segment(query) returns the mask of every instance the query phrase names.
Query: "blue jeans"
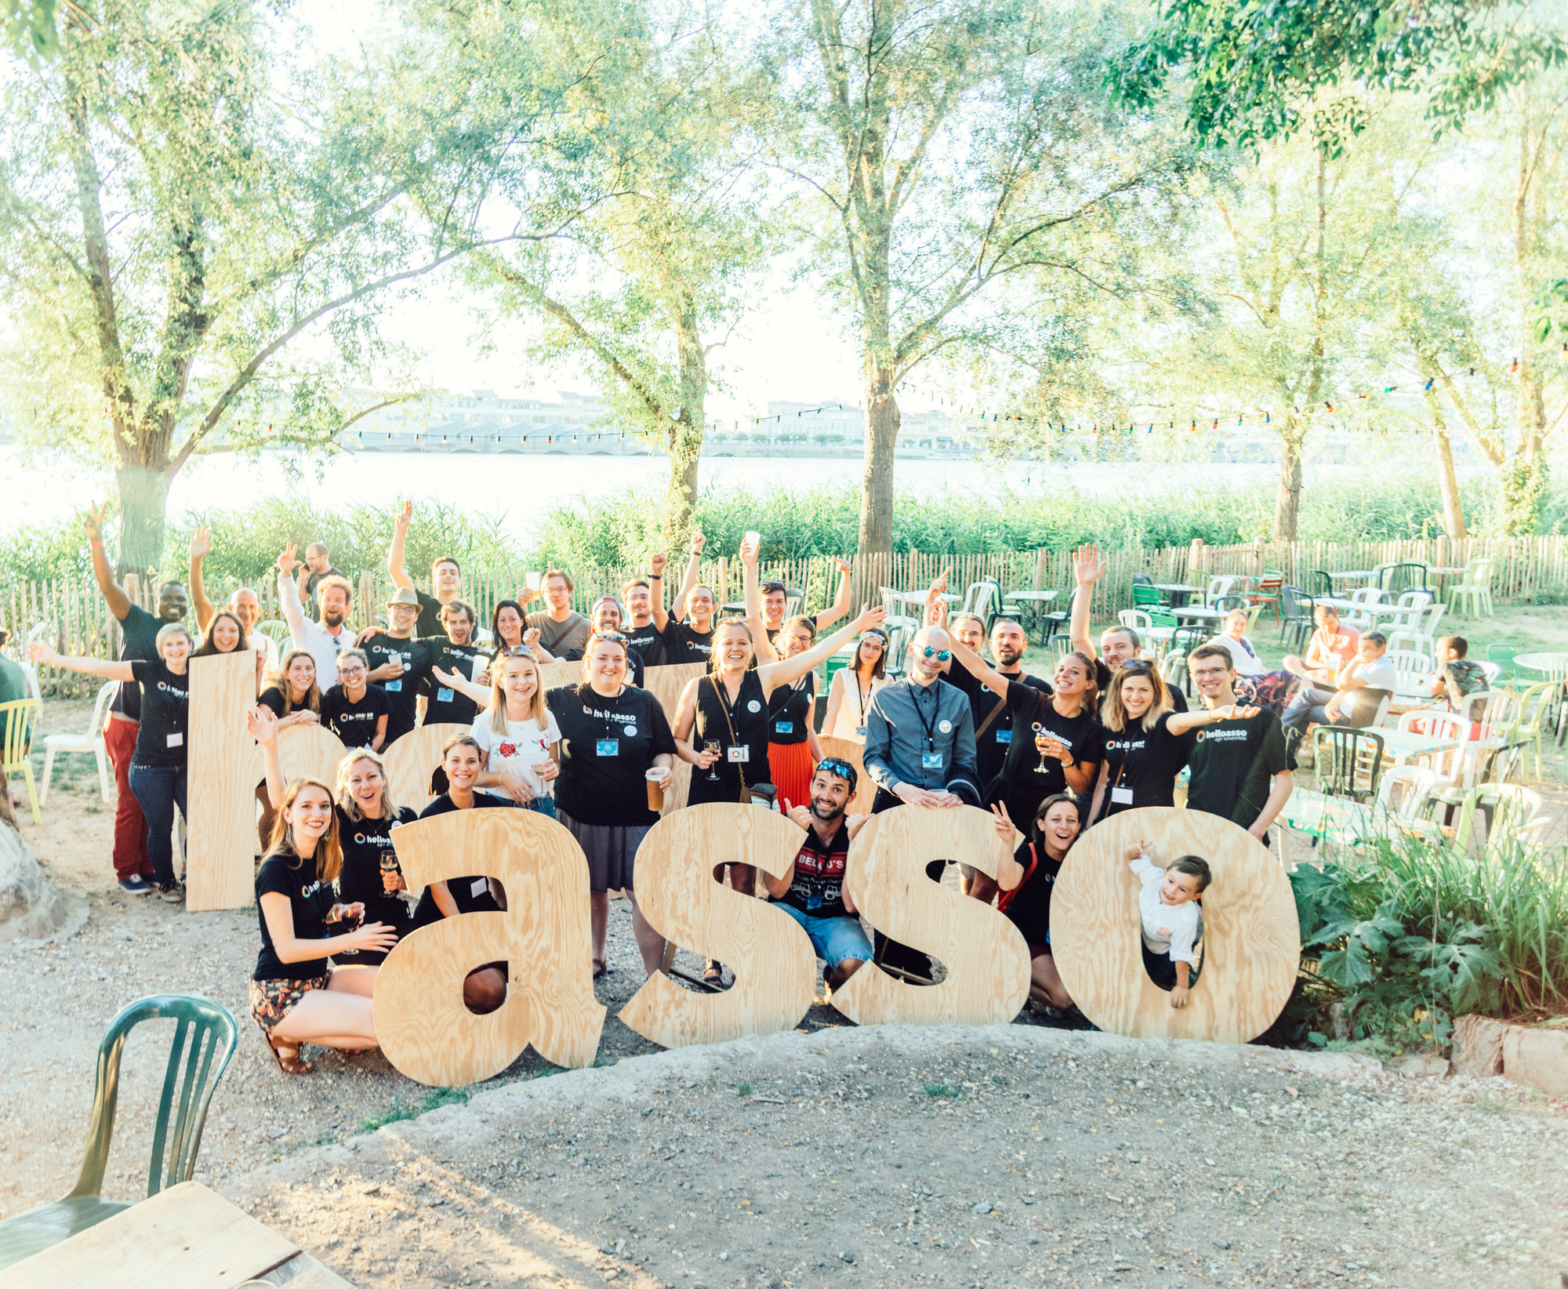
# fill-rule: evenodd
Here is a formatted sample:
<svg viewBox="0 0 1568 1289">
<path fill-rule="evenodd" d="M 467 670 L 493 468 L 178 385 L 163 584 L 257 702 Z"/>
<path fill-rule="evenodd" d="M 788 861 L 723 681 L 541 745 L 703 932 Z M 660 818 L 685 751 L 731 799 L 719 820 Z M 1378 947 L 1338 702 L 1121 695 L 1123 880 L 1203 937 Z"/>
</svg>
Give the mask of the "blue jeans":
<svg viewBox="0 0 1568 1289">
<path fill-rule="evenodd" d="M 816 954 L 824 960 L 831 971 L 847 958 L 865 962 L 873 960 L 873 948 L 856 917 L 816 917 L 802 911 L 783 901 L 775 901 L 774 906 L 794 919 L 807 933 Z"/>
<path fill-rule="evenodd" d="M 186 809 L 187 791 L 187 768 L 183 766 L 145 766 L 132 762 L 128 776 L 130 787 L 139 805 L 147 827 L 147 849 L 159 886 L 176 882 L 172 849 L 172 834 L 176 805 L 181 816 L 188 818 Z"/>
<path fill-rule="evenodd" d="M 552 819 L 557 817 L 556 807 L 553 797 L 535 796 L 529 804 L 527 808 L 535 812 L 540 813 Z"/>
</svg>

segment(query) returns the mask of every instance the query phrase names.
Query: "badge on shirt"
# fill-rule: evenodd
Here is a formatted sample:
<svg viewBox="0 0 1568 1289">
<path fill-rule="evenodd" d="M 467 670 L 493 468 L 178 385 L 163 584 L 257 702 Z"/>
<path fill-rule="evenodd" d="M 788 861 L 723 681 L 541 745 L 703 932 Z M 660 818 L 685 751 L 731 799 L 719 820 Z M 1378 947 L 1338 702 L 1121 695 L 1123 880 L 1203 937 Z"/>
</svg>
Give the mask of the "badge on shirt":
<svg viewBox="0 0 1568 1289">
<path fill-rule="evenodd" d="M 437 692 L 437 701 L 443 703 L 448 703 L 453 701 L 454 691 L 448 688 L 439 688 Z"/>
<path fill-rule="evenodd" d="M 1116 805 L 1132 805 L 1134 800 L 1134 794 L 1131 788 L 1118 786 L 1111 789 L 1111 802 Z"/>
<path fill-rule="evenodd" d="M 749 763 L 749 746 L 732 746 L 726 749 L 726 760 L 732 763 Z"/>
<path fill-rule="evenodd" d="M 761 703 L 757 700 L 750 700 L 748 703 L 748 711 L 755 713 L 761 711 Z"/>
<path fill-rule="evenodd" d="M 995 733 L 995 741 L 999 744 L 1006 745 L 1010 745 L 1012 732 L 1009 728 L 1008 730 L 997 730 Z"/>
<path fill-rule="evenodd" d="M 635 738 L 638 732 L 636 725 L 629 725 L 625 727 L 624 733 L 627 738 Z"/>
<path fill-rule="evenodd" d="M 939 722 L 937 727 L 939 731 L 945 734 L 951 732 L 953 728 L 951 721 L 943 719 Z"/>
<path fill-rule="evenodd" d="M 941 753 L 935 751 L 922 753 L 921 758 L 921 769 L 926 770 L 943 770 L 943 757 Z"/>
<path fill-rule="evenodd" d="M 384 690 L 388 692 L 400 692 L 402 687 L 402 679 L 398 678 L 384 682 Z"/>
<path fill-rule="evenodd" d="M 596 741 L 596 755 L 602 757 L 618 757 L 619 740 L 615 738 L 603 738 Z"/>
<path fill-rule="evenodd" d="M 776 733 L 785 735 L 792 734 L 793 730 L 793 721 L 777 721 L 774 728 Z"/>
<path fill-rule="evenodd" d="M 482 877 L 474 879 L 471 884 L 471 896 L 478 897 L 487 893 L 488 887 L 488 879 Z"/>
<path fill-rule="evenodd" d="M 855 727 L 855 734 L 863 740 L 866 736 L 868 727 L 864 725 L 862 725 Z"/>
<path fill-rule="evenodd" d="M 179 732 L 166 734 L 166 746 L 169 748 L 183 747 L 184 739 L 183 733 Z"/>
</svg>

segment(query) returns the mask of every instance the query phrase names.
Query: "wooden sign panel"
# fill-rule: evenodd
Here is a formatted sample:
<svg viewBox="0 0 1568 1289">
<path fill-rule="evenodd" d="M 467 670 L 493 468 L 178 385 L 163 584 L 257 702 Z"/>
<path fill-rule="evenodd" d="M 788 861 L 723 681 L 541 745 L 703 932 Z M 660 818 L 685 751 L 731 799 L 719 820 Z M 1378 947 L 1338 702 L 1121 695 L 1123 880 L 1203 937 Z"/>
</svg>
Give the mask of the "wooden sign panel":
<svg viewBox="0 0 1568 1289">
<path fill-rule="evenodd" d="M 875 785 L 866 774 L 863 762 L 863 743 L 854 740 L 832 736 L 820 736 L 819 740 L 825 757 L 838 757 L 847 761 L 855 767 L 858 776 L 856 791 L 847 808 L 847 814 L 865 814 L 870 812 L 875 796 Z"/>
<path fill-rule="evenodd" d="M 470 730 L 471 726 L 448 722 L 420 726 L 396 739 L 385 752 L 385 761 L 393 799 L 399 805 L 421 810 L 435 798 L 430 787 L 432 773 L 441 761 L 441 749 L 447 739 Z"/>
<path fill-rule="evenodd" d="M 673 731 L 680 694 L 692 679 L 707 675 L 708 667 L 704 662 L 646 668 L 644 688 L 657 697 Z M 666 818 L 685 807 L 688 795 L 692 768 L 690 764 L 677 758 L 674 763 L 671 785 L 666 790 L 662 815 Z"/>
<path fill-rule="evenodd" d="M 416 930 L 399 942 L 381 966 L 375 983 L 374 1021 L 377 1038 L 388 1059 L 406 1076 L 433 1086 L 456 1086 L 481 1081 L 505 1069 L 530 1043 L 550 1062 L 575 1069 L 593 1064 L 606 1012 L 593 995 L 587 862 L 579 845 L 560 823 L 528 810 L 466 810 L 417 821 L 393 831 L 394 847 L 409 885 L 415 888 L 437 881 L 480 876 L 498 879 L 506 895 L 506 912 L 462 914 Z M 463 1001 L 463 981 L 470 971 L 496 960 L 509 963 L 508 993 L 502 1007 L 484 1017 L 470 1013 Z"/>
<path fill-rule="evenodd" d="M 682 989 L 661 972 L 651 976 L 620 1013 L 620 1019 L 643 1037 L 667 1047 L 714 1043 L 793 1029 L 811 1006 L 816 979 L 814 951 L 804 930 L 794 920 L 762 900 L 739 894 L 713 880 L 714 862 L 748 863 L 777 878 L 786 873 L 805 835 L 797 824 L 774 812 L 740 804 L 714 803 L 693 806 L 659 820 L 644 840 L 635 859 L 641 911 L 655 929 L 678 944 L 731 965 L 734 986 L 716 995 Z"/>
<path fill-rule="evenodd" d="M 1279 861 L 1244 829 L 1216 815 L 1172 808 L 1145 808 L 1117 814 L 1084 834 L 1068 854 L 1056 882 L 1051 903 L 1051 937 L 1055 963 L 1069 994 L 1086 1016 L 1103 1030 L 1134 1038 L 1188 1038 L 1235 1043 L 1248 1043 L 1276 1020 L 1295 985 L 1300 959 L 1299 926 L 1291 886 Z M 1201 973 L 1183 1009 L 1170 1006 L 1170 994 L 1153 984 L 1141 960 L 1140 880 L 1130 871 L 1123 851 L 1142 840 L 1152 841 L 1151 858 L 1161 867 L 1188 853 L 1207 859 L 1214 879 L 1204 895 Z"/>
<path fill-rule="evenodd" d="M 834 1006 L 857 1024 L 1010 1024 L 1028 996 L 1030 963 L 1027 945 L 1013 924 L 991 907 L 931 881 L 924 872 L 927 863 L 938 858 L 964 862 L 995 878 L 1002 849 L 991 813 L 974 807 L 934 808 L 905 805 L 870 818 L 851 843 L 845 888 L 865 919 L 893 939 L 938 958 L 947 968 L 947 980 L 936 986 L 913 986 L 869 967 L 856 972 L 834 995 Z M 1008 844 L 1009 856 L 1018 838 Z"/>
<path fill-rule="evenodd" d="M 188 776 L 186 909 L 194 912 L 242 907 L 254 901 L 256 833 L 254 754 L 257 750 L 246 729 L 246 714 L 256 702 L 255 655 L 247 651 L 190 659 L 189 764 L 200 769 Z"/>
</svg>

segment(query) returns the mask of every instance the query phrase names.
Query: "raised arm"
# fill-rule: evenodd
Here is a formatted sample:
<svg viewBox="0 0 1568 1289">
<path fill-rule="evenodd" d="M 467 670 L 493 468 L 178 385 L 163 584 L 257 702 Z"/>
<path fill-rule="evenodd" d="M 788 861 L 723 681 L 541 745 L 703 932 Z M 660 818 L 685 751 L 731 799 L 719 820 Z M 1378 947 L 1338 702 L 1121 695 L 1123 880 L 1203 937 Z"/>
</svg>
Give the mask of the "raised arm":
<svg viewBox="0 0 1568 1289">
<path fill-rule="evenodd" d="M 764 664 L 778 662 L 779 656 L 768 636 L 761 608 L 758 572 L 758 549 L 743 540 L 739 553 L 743 574 L 743 596 L 745 616 L 752 633 L 759 668 Z"/>
<path fill-rule="evenodd" d="M 830 606 L 816 616 L 816 624 L 819 632 L 846 615 L 850 608 L 852 566 L 849 560 L 839 558 L 834 560 L 840 575 L 836 595 Z"/>
<path fill-rule="evenodd" d="M 1000 851 L 998 861 L 996 879 L 998 887 L 1003 890 L 1013 890 L 1022 882 L 1026 870 L 1015 860 L 1014 853 L 1022 838 L 1013 825 L 1005 804 L 999 801 L 990 808 L 995 818 Z"/>
<path fill-rule="evenodd" d="M 700 530 L 693 532 L 690 541 L 690 551 L 681 586 L 672 605 L 673 615 L 678 621 L 685 617 L 688 597 L 697 584 L 699 573 L 701 553 L 705 543 L 705 537 Z"/>
<path fill-rule="evenodd" d="M 110 680 L 128 682 L 135 679 L 131 662 L 102 660 L 88 657 L 73 657 L 59 655 L 39 641 L 29 648 L 29 657 L 35 664 L 50 665 L 78 673 L 98 675 Z"/>
<path fill-rule="evenodd" d="M 491 695 L 491 687 L 479 684 L 454 672 L 446 672 L 432 665 L 431 674 L 442 686 L 453 689 L 469 698 L 483 708 L 488 707 Z"/>
<path fill-rule="evenodd" d="M 766 698 L 776 688 L 793 683 L 834 653 L 855 634 L 868 627 L 881 625 L 887 615 L 884 608 L 863 606 L 861 613 L 851 622 L 804 653 L 758 666 L 757 673 Z"/>
<path fill-rule="evenodd" d="M 90 552 L 95 578 L 111 612 L 117 620 L 123 620 L 129 613 L 131 602 L 123 587 L 115 580 L 106 556 L 101 525 L 105 508 L 101 506 L 91 512 L 84 525 L 90 544 Z"/>
<path fill-rule="evenodd" d="M 405 564 L 405 548 L 407 532 L 412 517 L 413 501 L 406 501 L 402 510 L 395 519 L 394 531 L 389 547 L 387 567 L 395 586 L 412 588 L 413 584 L 406 571 Z"/>
<path fill-rule="evenodd" d="M 205 595 L 202 568 L 203 559 L 212 549 L 210 530 L 204 526 L 198 526 L 195 530 L 189 546 L 189 590 L 199 630 L 206 631 L 216 610 Z"/>
<path fill-rule="evenodd" d="M 1229 719 L 1249 719 L 1257 715 L 1261 709 L 1237 704 L 1232 704 L 1222 707 L 1209 709 L 1201 708 L 1182 713 L 1171 712 L 1167 718 L 1167 732 L 1173 735 L 1181 735 L 1206 725 Z"/>
<path fill-rule="evenodd" d="M 668 560 L 667 554 L 660 552 L 650 556 L 650 601 L 654 628 L 662 635 L 668 624 L 669 618 L 664 602 L 664 583 Z"/>
<path fill-rule="evenodd" d="M 283 801 L 286 785 L 276 741 L 280 722 L 271 709 L 259 704 L 246 714 L 247 728 L 262 749 L 265 769 L 265 780 L 270 805 L 275 811 Z"/>
<path fill-rule="evenodd" d="M 1075 553 L 1073 562 L 1076 586 L 1070 617 L 1069 632 L 1073 649 L 1092 659 L 1098 655 L 1089 636 L 1090 608 L 1094 586 L 1107 569 L 1094 544 L 1084 543 Z"/>
<path fill-rule="evenodd" d="M 297 544 L 288 544 L 278 559 L 279 576 L 278 589 L 280 610 L 289 628 L 292 642 L 297 647 L 305 647 L 305 615 L 291 575 L 298 562 L 296 558 Z"/>
</svg>

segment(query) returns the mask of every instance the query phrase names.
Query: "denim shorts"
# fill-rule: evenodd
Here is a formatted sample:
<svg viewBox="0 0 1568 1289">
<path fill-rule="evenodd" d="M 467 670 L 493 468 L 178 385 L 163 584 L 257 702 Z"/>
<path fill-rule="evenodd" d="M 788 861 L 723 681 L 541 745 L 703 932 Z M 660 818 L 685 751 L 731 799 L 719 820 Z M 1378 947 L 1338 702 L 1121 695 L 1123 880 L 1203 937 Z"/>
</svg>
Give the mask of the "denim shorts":
<svg viewBox="0 0 1568 1289">
<path fill-rule="evenodd" d="M 541 813 L 552 819 L 557 818 L 556 806 L 553 797 L 543 796 L 535 796 L 530 802 L 527 808 L 537 813 Z"/>
<path fill-rule="evenodd" d="M 852 916 L 836 917 L 816 917 L 801 911 L 786 902 L 777 901 L 774 906 L 794 919 L 807 933 L 815 952 L 833 969 L 846 959 L 855 959 L 865 962 L 873 959 L 873 948 L 858 919 Z"/>
</svg>

